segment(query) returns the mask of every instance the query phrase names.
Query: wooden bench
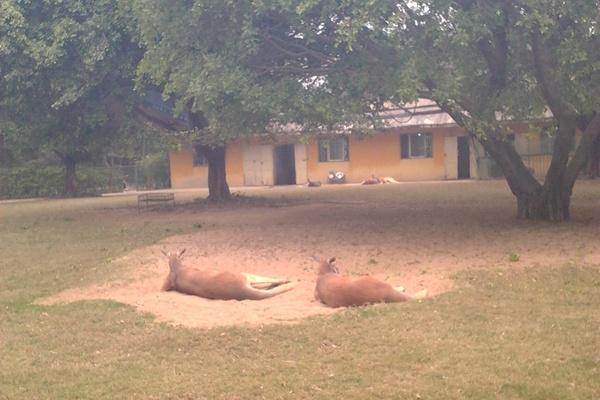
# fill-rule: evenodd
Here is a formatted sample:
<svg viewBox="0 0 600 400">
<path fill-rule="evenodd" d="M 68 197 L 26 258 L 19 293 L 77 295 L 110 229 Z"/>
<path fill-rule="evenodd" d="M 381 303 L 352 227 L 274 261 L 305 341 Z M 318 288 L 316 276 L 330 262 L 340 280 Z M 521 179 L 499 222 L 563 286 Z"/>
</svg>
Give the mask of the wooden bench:
<svg viewBox="0 0 600 400">
<path fill-rule="evenodd" d="M 138 211 L 145 207 L 147 208 L 150 204 L 157 203 L 169 203 L 169 202 L 173 205 L 175 204 L 175 200 L 174 193 L 170 192 L 160 192 L 158 193 L 146 193 L 138 195 Z"/>
</svg>

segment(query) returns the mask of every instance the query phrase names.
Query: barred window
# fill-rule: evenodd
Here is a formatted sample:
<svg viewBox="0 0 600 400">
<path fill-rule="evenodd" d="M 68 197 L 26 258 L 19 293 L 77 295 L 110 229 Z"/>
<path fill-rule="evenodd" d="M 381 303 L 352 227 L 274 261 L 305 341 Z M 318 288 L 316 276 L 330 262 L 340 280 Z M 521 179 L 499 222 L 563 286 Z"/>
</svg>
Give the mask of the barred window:
<svg viewBox="0 0 600 400">
<path fill-rule="evenodd" d="M 319 157 L 319 162 L 342 161 L 346 161 L 349 159 L 348 144 L 348 138 L 342 137 L 344 138 L 327 139 L 323 139 L 318 141 Z"/>
<path fill-rule="evenodd" d="M 415 134 L 401 135 L 401 158 L 405 159 L 416 158 L 432 158 L 432 133 L 417 133 Z"/>
</svg>

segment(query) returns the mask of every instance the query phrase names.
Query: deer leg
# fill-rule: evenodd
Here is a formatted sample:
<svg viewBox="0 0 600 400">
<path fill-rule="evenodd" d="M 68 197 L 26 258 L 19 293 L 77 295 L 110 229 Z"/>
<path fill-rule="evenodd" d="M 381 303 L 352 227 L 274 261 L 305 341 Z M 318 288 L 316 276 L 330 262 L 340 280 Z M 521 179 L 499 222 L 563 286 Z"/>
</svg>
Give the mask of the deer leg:
<svg viewBox="0 0 600 400">
<path fill-rule="evenodd" d="M 161 291 L 169 291 L 173 289 L 172 284 L 171 286 L 171 281 L 170 277 L 167 277 L 164 282 L 162 286 Z"/>
<path fill-rule="evenodd" d="M 246 273 L 242 273 L 245 277 L 252 288 L 259 289 L 269 289 L 291 282 L 287 279 L 283 278 L 275 278 L 262 276 Z"/>
</svg>

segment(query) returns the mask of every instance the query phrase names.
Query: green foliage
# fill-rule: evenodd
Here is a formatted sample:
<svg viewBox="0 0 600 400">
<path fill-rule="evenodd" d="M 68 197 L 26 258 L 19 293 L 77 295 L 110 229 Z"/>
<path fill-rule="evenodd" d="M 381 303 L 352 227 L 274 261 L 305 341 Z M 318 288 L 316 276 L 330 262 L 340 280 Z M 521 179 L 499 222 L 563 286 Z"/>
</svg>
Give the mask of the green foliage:
<svg viewBox="0 0 600 400">
<path fill-rule="evenodd" d="M 54 197 L 59 195 L 62 191 L 64 176 L 62 168 L 56 167 L 47 167 L 41 168 L 37 166 L 22 167 L 7 169 L 0 169 L 0 198 L 24 198 L 47 197 Z"/>
<path fill-rule="evenodd" d="M 83 196 L 96 195 L 109 192 L 117 192 L 122 191 L 124 187 L 123 182 L 125 176 L 123 172 L 115 168 L 112 169 L 106 168 L 83 167 L 78 169 L 77 174 L 79 194 Z"/>
<path fill-rule="evenodd" d="M 55 166 L 42 167 L 38 166 L 28 166 L 5 169 L 0 169 L 0 198 L 5 199 L 48 197 L 62 196 L 64 183 L 64 172 L 63 168 Z M 79 195 L 97 195 L 106 192 L 121 191 L 123 187 L 122 182 L 124 178 L 124 174 L 116 168 L 112 170 L 105 168 L 82 167 L 77 172 Z"/>
<path fill-rule="evenodd" d="M 170 187 L 170 173 L 169 160 L 166 153 L 156 153 L 154 154 L 148 155 L 138 162 L 137 166 L 138 170 L 138 180 L 141 185 L 142 186 L 149 189 L 154 188 L 165 188 Z"/>
<path fill-rule="evenodd" d="M 133 39 L 135 26 L 130 14 L 114 0 L 50 0 L 41 2 L 29 1 L 2 1 L 0 8 L 0 86 L 0 127 L 7 143 L 15 148 L 25 148 L 29 151 L 52 152 L 77 163 L 103 157 L 115 144 L 124 141 L 119 138 L 137 128 L 133 116 L 132 78 L 135 66 L 140 56 L 140 49 Z"/>
<path fill-rule="evenodd" d="M 249 23 L 248 4 L 214 1 L 171 2 L 167 4 L 156 0 L 137 0 L 133 2 L 135 14 L 138 18 L 141 39 L 146 51 L 138 69 L 139 85 L 152 84 L 163 87 L 165 95 L 173 95 L 179 100 L 177 109 L 180 113 L 190 104 L 192 111 L 201 113 L 207 120 L 214 141 L 228 140 L 241 134 L 261 132 L 272 118 L 277 107 L 277 83 L 266 81 L 259 82 L 259 77 L 247 68 L 249 59 L 255 50 L 255 41 Z"/>
<path fill-rule="evenodd" d="M 355 101 L 356 94 L 350 89 L 339 91 L 333 76 L 323 82 L 318 78 L 325 70 L 318 66 L 314 69 L 302 63 L 305 58 L 318 57 L 319 51 L 303 51 L 302 46 L 288 51 L 280 49 L 281 37 L 289 34 L 285 29 L 288 22 L 304 23 L 287 9 L 309 10 L 312 5 L 281 2 L 235 2 L 215 0 L 200 0 L 165 3 L 158 0 L 133 0 L 133 9 L 139 24 L 141 41 L 145 49 L 145 54 L 138 67 L 138 87 L 150 85 L 161 87 L 166 98 L 172 96 L 178 99 L 178 112 L 188 109 L 202 114 L 209 126 L 196 137 L 206 143 L 222 143 L 239 136 L 259 133 L 269 130 L 279 133 L 274 125 L 295 122 L 305 129 L 310 130 L 333 126 L 341 121 L 363 118 L 368 109 L 363 103 Z M 362 74 L 351 78 L 359 82 L 355 86 L 375 85 L 379 82 L 375 75 Z M 306 14 L 307 24 L 319 19 L 319 14 Z M 308 42 L 318 37 L 313 35 L 305 37 Z M 378 88 L 389 86 L 379 83 Z M 308 29 L 303 34 L 313 34 Z M 335 53 L 337 46 L 330 49 Z M 357 64 L 362 60 L 354 59 Z"/>
<path fill-rule="evenodd" d="M 519 254 L 512 252 L 511 251 L 508 258 L 510 262 L 517 262 L 521 259 L 520 258 Z"/>
</svg>

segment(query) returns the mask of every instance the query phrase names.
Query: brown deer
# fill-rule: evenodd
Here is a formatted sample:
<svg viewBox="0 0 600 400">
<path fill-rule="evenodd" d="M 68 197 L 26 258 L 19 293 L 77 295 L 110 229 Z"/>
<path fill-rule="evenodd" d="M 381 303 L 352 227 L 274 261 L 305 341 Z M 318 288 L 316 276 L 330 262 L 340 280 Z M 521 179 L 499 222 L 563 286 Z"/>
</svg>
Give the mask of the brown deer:
<svg viewBox="0 0 600 400">
<path fill-rule="evenodd" d="M 381 184 L 385 184 L 400 183 L 392 177 L 378 177 L 372 174 L 371 178 L 363 180 L 360 184 L 363 185 Z"/>
<path fill-rule="evenodd" d="M 369 185 L 378 184 L 382 183 L 380 179 L 374 175 L 372 175 L 371 178 L 363 180 L 360 184 L 363 185 Z"/>
<path fill-rule="evenodd" d="M 382 184 L 393 184 L 400 183 L 392 177 L 381 177 L 380 180 Z"/>
<path fill-rule="evenodd" d="M 170 253 L 162 252 L 167 256 L 170 270 L 162 288 L 163 291 L 175 291 L 190 295 L 194 295 L 209 299 L 232 300 L 260 300 L 272 297 L 288 291 L 294 288 L 295 284 L 286 279 L 272 278 L 249 274 L 225 271 L 221 272 L 215 272 L 196 269 L 182 264 L 182 259 L 185 249 L 177 253 Z"/>
<path fill-rule="evenodd" d="M 315 299 L 323 303 L 328 306 L 336 308 L 340 307 L 357 306 L 375 303 L 386 302 L 402 302 L 417 299 L 421 299 L 427 297 L 427 290 L 423 290 L 412 296 L 401 292 L 404 288 L 394 288 L 389 284 L 369 276 L 354 278 L 340 276 L 339 271 L 337 267 L 335 258 L 331 258 L 327 260 L 321 260 L 315 290 Z"/>
</svg>

